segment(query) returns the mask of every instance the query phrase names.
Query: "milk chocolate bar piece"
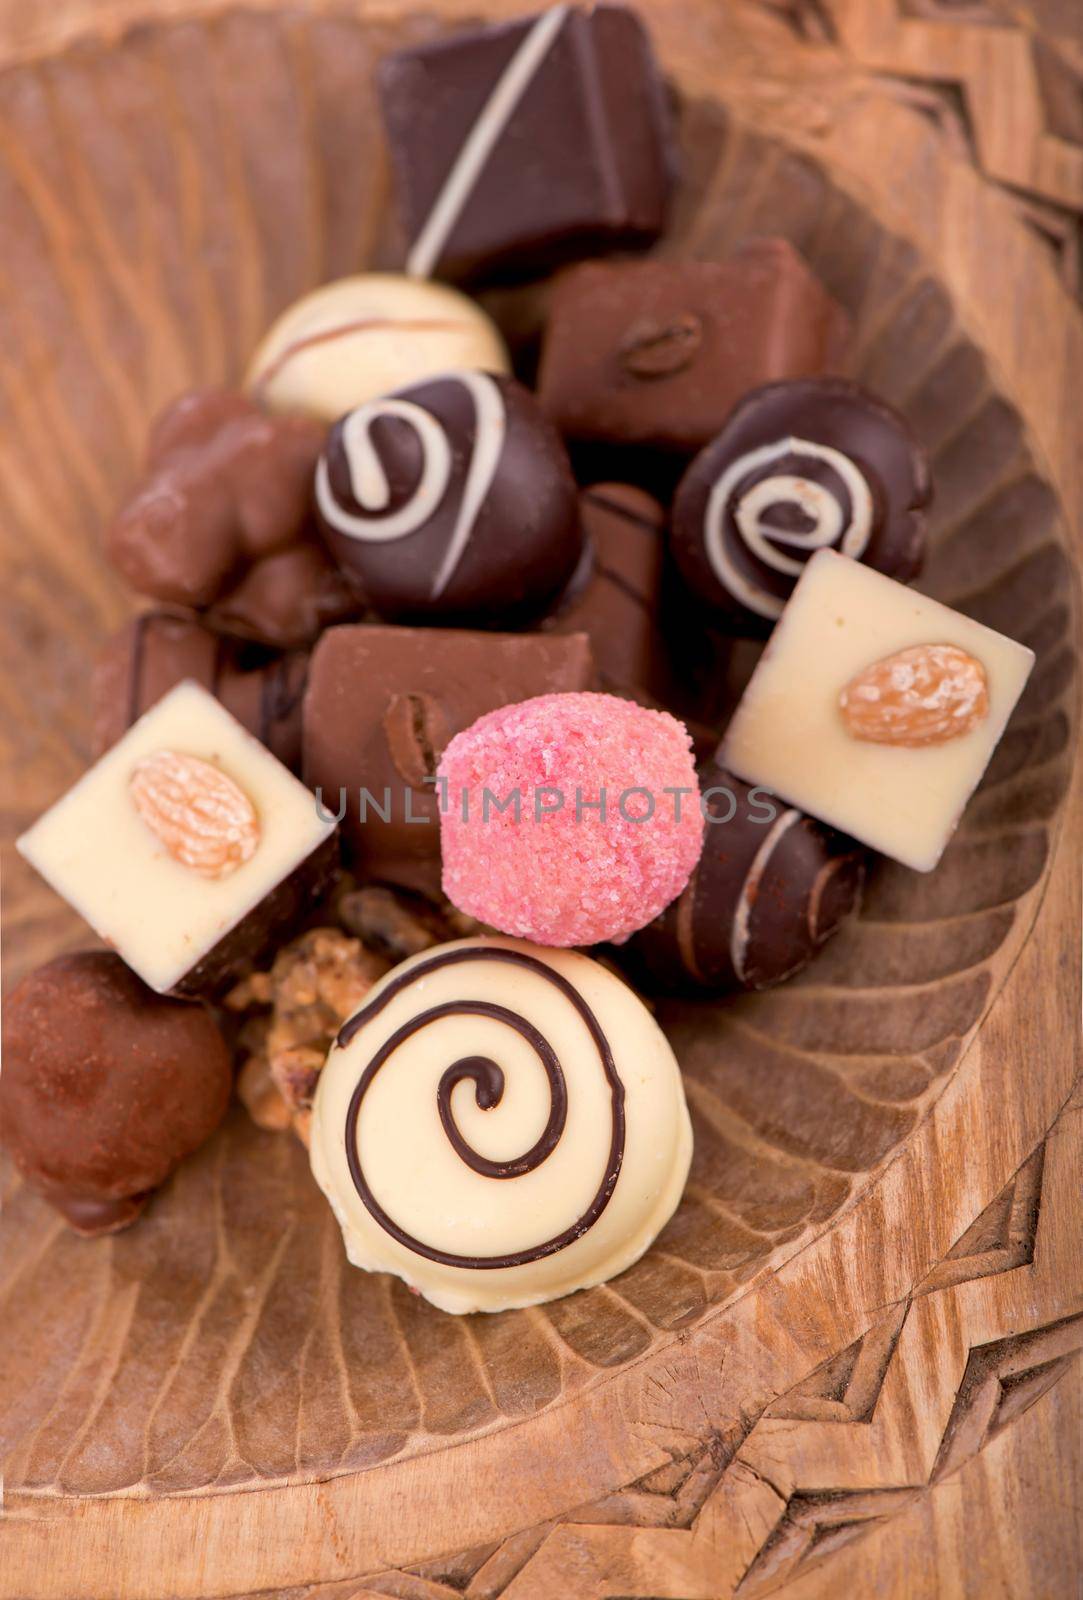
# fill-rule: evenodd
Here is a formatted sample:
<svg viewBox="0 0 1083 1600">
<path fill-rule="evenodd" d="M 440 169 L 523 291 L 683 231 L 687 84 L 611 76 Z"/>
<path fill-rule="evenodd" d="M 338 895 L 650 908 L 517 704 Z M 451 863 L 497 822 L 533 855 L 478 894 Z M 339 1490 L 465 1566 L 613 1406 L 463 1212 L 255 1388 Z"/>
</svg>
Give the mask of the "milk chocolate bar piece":
<svg viewBox="0 0 1083 1600">
<path fill-rule="evenodd" d="M 564 273 L 555 287 L 541 361 L 539 392 L 543 409 L 568 439 L 626 448 L 631 459 L 643 448 L 687 457 L 709 443 L 747 390 L 772 380 L 820 374 L 838 357 L 844 316 L 796 251 L 784 239 L 753 240 L 724 262 L 658 260 L 585 263 Z"/>
<path fill-rule="evenodd" d="M 596 669 L 598 687 L 610 693 L 639 689 L 663 699 L 668 689 L 667 653 L 658 623 L 664 558 L 664 511 L 657 501 L 635 485 L 597 484 L 579 495 L 579 516 L 588 545 L 584 568 L 571 583 L 562 603 L 543 624 L 545 631 L 563 633 L 584 632 L 589 636 Z"/>
<path fill-rule="evenodd" d="M 152 989 L 182 995 L 214 995 L 243 961 L 257 958 L 329 887 L 338 865 L 335 822 L 320 816 L 307 790 L 200 685 L 185 681 L 154 705 L 17 843 L 20 852 Z"/>
<path fill-rule="evenodd" d="M 439 759 L 450 738 L 488 711 L 539 695 L 588 689 L 593 685 L 593 665 L 587 636 L 507 635 L 467 631 L 346 625 L 325 632 L 313 653 L 303 712 L 305 780 L 330 815 L 340 814 L 343 839 L 351 863 L 360 877 L 390 882 L 434 896 L 440 891 L 439 799 L 434 780 Z"/>
<path fill-rule="evenodd" d="M 294 773 L 301 769 L 301 706 L 308 665 L 307 650 L 281 654 L 242 642 L 207 627 L 191 614 L 154 610 L 132 619 L 107 641 L 95 665 L 91 686 L 94 750 L 99 755 L 116 743 L 134 722 L 178 684 L 188 679 L 198 683 L 216 697 L 237 720 Z"/>
<path fill-rule="evenodd" d="M 661 231 L 676 165 L 668 99 L 646 32 L 635 13 L 621 5 L 557 6 L 535 17 L 464 32 L 391 55 L 380 64 L 379 89 L 402 219 L 410 241 L 406 272 L 454 280 L 538 273 L 575 257 L 651 242 Z"/>
</svg>

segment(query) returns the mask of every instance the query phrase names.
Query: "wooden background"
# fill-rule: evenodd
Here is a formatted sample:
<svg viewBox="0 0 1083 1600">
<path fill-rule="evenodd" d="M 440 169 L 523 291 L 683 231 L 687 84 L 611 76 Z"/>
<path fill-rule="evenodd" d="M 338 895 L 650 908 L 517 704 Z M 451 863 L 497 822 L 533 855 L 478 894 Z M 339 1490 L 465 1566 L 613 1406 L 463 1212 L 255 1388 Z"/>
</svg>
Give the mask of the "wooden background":
<svg viewBox="0 0 1083 1600">
<path fill-rule="evenodd" d="M 1041 663 L 1019 723 L 942 876 L 924 885 L 885 871 L 864 916 L 800 985 L 717 1016 L 679 1007 L 666 1016 L 688 1075 L 701 1155 L 689 1201 L 641 1272 L 531 1317 L 449 1322 L 342 1268 L 337 1241 L 295 1148 L 235 1121 L 128 1236 L 90 1246 L 72 1240 L 8 1174 L 0 1272 L 5 1499 L 0 1525 L 0 1596 L 417 1597 L 929 1595 L 1062 1596 L 1079 1585 L 1083 1314 L 1079 1179 L 1083 1142 L 1077 1023 L 1080 825 L 1076 570 L 1083 543 L 1078 232 L 1083 211 L 1083 49 L 1070 0 L 777 0 L 734 5 L 643 4 L 684 100 L 691 175 L 668 248 L 712 252 L 765 225 L 793 236 L 859 318 L 855 371 L 907 410 L 933 450 L 939 490 L 929 585 L 1035 643 Z M 124 604 L 87 538 L 135 462 L 147 416 L 179 383 L 236 372 L 277 303 L 387 242 L 380 163 L 353 162 L 372 126 L 366 74 L 401 22 L 402 7 L 128 0 L 0 4 L 0 330 L 0 525 L 6 836 L 70 782 L 85 755 L 84 662 Z M 81 935 L 7 858 L 4 943 L 9 972 Z M 138 148 L 138 185 L 116 181 L 116 137 Z M 428 12 L 513 14 L 519 4 L 433 2 Z M 357 99 L 354 124 L 320 120 L 332 97 Z M 310 142 L 294 146 L 281 131 L 298 107 Z M 348 182 L 357 204 L 340 208 L 329 189 Z"/>
</svg>

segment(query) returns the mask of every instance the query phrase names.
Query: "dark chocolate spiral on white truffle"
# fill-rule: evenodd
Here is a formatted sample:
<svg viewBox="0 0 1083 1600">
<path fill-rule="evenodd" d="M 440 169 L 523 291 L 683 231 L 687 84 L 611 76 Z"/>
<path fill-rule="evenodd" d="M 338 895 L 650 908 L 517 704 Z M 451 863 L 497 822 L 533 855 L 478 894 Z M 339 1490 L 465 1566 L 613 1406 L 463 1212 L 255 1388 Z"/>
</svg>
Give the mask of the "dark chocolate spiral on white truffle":
<svg viewBox="0 0 1083 1600">
<path fill-rule="evenodd" d="M 845 380 L 827 378 L 770 384 L 747 396 L 717 438 L 695 459 L 679 486 L 672 514 L 672 549 L 687 582 L 710 603 L 760 632 L 777 620 L 810 555 L 828 547 L 904 581 L 919 571 L 924 541 L 923 509 L 930 496 L 925 458 L 900 417 L 888 407 Z"/>
<path fill-rule="evenodd" d="M 343 1049 L 392 1002 L 416 986 L 419 1008 L 384 1039 L 364 1066 L 348 1104 L 344 1133 L 347 1164 L 355 1188 L 371 1217 L 399 1244 L 428 1260 L 466 1269 L 501 1269 L 536 1262 L 567 1248 L 592 1228 L 609 1203 L 620 1174 L 625 1144 L 624 1090 L 607 1035 L 578 987 L 549 964 L 516 948 L 475 946 L 452 946 L 389 977 L 374 998 L 344 1025 L 336 1043 Z M 570 1004 L 586 1029 L 609 1094 L 610 1128 L 604 1167 L 595 1194 L 580 1215 L 557 1233 L 524 1244 L 520 1249 L 482 1256 L 458 1254 L 418 1238 L 397 1222 L 379 1202 L 366 1176 L 359 1148 L 358 1127 L 367 1095 L 381 1072 L 395 1072 L 395 1053 L 423 1030 L 432 1030 L 432 1050 L 439 1054 L 439 1027 L 452 1019 L 473 1016 L 497 1023 L 526 1042 L 545 1072 L 550 1107 L 544 1128 L 528 1149 L 504 1160 L 488 1158 L 470 1146 L 456 1122 L 451 1096 L 458 1083 L 472 1081 L 477 1106 L 484 1111 L 498 1106 L 505 1092 L 505 1072 L 498 1062 L 485 1055 L 456 1056 L 442 1071 L 436 1089 L 437 1110 L 443 1131 L 458 1158 L 475 1173 L 495 1181 L 519 1178 L 543 1166 L 560 1146 L 568 1115 L 568 1075 L 552 1045 L 534 1022 L 509 1006 L 470 995 L 426 1005 L 424 979 L 450 966 L 480 963 L 511 967 L 536 975 L 552 987 L 554 1004 Z"/>
<path fill-rule="evenodd" d="M 497 626 L 542 612 L 574 571 L 582 549 L 573 480 L 562 444 L 527 392 L 509 379 L 462 370 L 369 402 L 343 417 L 332 431 L 316 472 L 316 501 L 324 536 L 340 565 L 380 613 L 398 619 L 466 621 Z"/>
</svg>

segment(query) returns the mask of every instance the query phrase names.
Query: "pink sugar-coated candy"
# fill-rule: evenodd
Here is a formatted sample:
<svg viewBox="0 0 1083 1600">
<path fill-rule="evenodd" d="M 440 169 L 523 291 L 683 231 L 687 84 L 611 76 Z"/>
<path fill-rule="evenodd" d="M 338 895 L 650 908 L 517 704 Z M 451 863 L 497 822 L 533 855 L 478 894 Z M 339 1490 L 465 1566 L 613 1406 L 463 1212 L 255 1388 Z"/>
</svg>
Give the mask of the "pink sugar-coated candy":
<svg viewBox="0 0 1083 1600">
<path fill-rule="evenodd" d="M 683 725 L 671 716 L 599 692 L 544 695 L 488 713 L 450 741 L 437 770 L 446 804 L 440 819 L 444 892 L 458 908 L 501 931 L 554 947 L 622 941 L 657 915 L 683 890 L 700 856 L 704 826 L 689 737 Z M 519 820 L 513 803 L 501 812 L 491 799 L 486 816 L 484 790 L 501 803 L 518 794 Z M 606 819 L 594 809 L 605 789 Z M 556 808 L 555 790 L 564 796 L 562 808 Z"/>
</svg>

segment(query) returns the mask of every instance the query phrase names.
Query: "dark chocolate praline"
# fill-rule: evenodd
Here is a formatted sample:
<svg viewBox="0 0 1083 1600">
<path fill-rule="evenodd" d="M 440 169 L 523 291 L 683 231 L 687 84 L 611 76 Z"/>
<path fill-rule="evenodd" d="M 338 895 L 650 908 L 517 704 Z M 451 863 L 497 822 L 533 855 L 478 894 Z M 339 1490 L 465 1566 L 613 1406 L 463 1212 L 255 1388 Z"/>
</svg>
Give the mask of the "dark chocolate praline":
<svg viewBox="0 0 1083 1600">
<path fill-rule="evenodd" d="M 858 904 L 864 880 L 865 854 L 855 841 L 794 809 L 763 788 L 748 785 L 712 761 L 700 769 L 700 787 L 707 816 L 702 857 L 683 892 L 661 915 L 634 936 L 627 949 L 634 967 L 647 974 L 652 985 L 680 992 L 717 992 L 768 989 L 800 972 Z"/>
<path fill-rule="evenodd" d="M 684 580 L 697 597 L 737 632 L 766 634 L 778 619 L 811 553 L 830 547 L 904 583 L 920 571 L 925 541 L 925 509 L 932 495 L 926 456 L 899 413 L 851 382 L 834 377 L 771 383 L 747 395 L 718 436 L 696 457 L 679 484 L 671 512 L 671 549 Z"/>
<path fill-rule="evenodd" d="M 316 471 L 317 508 L 326 543 L 344 572 L 362 589 L 373 608 L 388 620 L 504 628 L 522 625 L 546 611 L 572 578 L 583 551 L 574 479 L 563 445 L 530 394 L 512 379 L 464 371 L 433 379 L 363 405 L 336 423 Z"/>
</svg>

